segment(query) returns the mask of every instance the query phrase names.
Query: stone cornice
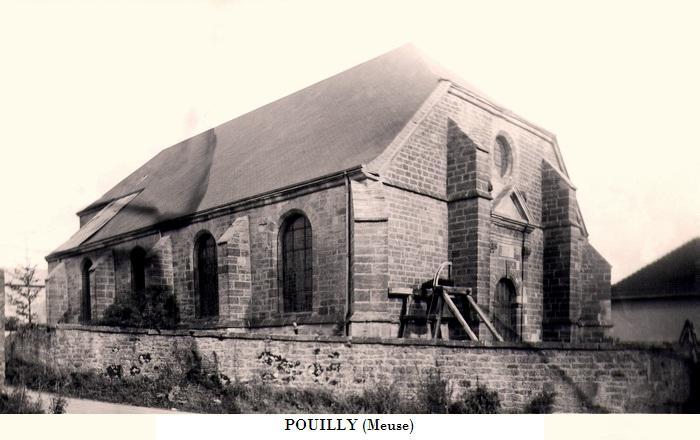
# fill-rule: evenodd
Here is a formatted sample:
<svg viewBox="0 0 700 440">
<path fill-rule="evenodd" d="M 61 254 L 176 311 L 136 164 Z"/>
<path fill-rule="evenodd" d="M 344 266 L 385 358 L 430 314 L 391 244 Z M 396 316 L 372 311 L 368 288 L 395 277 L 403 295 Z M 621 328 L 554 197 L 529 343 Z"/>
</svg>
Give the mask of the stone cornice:
<svg viewBox="0 0 700 440">
<path fill-rule="evenodd" d="M 492 114 L 503 118 L 548 142 L 553 143 L 555 138 L 554 134 L 519 116 L 507 109 L 491 102 L 478 94 L 455 83 L 452 83 L 452 88 L 450 88 L 449 93 L 475 105 L 480 108 Z"/>
</svg>

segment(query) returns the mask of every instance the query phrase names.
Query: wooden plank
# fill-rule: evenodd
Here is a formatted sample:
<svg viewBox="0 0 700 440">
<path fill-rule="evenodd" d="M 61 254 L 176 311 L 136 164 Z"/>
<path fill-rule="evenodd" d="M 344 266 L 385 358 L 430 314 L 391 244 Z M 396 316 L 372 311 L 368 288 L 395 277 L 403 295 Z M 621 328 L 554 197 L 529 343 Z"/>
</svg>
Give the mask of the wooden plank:
<svg viewBox="0 0 700 440">
<path fill-rule="evenodd" d="M 478 341 L 478 337 L 474 333 L 469 326 L 462 316 L 458 309 L 448 294 L 443 291 L 443 298 L 445 302 L 454 315 L 462 326 L 464 330 L 465 330 L 472 341 Z"/>
<path fill-rule="evenodd" d="M 390 288 L 389 287 L 388 292 L 389 297 L 404 297 L 413 295 L 413 289 L 411 288 Z"/>
<path fill-rule="evenodd" d="M 467 298 L 469 302 L 486 325 L 487 327 L 498 341 L 503 342 L 504 339 L 502 337 L 497 331 L 485 314 L 475 301 L 471 295 L 468 295 Z"/>
<path fill-rule="evenodd" d="M 435 311 L 437 314 L 436 320 L 434 323 L 434 327 L 433 340 L 437 340 L 439 334 L 441 329 L 440 328 L 442 321 L 442 314 L 443 302 L 440 295 L 436 298 Z"/>
<path fill-rule="evenodd" d="M 449 294 L 456 295 L 467 295 L 471 294 L 471 288 L 454 286 L 441 286 L 443 290 Z"/>
</svg>

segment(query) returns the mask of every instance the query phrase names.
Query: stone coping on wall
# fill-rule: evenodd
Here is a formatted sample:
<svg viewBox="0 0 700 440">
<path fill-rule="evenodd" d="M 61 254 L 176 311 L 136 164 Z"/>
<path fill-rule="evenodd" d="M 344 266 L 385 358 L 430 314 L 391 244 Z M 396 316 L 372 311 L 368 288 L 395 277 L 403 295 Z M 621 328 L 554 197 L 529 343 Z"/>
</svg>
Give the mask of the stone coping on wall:
<svg viewBox="0 0 700 440">
<path fill-rule="evenodd" d="M 300 313 L 289 313 L 284 316 L 253 321 L 249 326 L 250 328 L 273 327 L 291 326 L 295 324 L 302 325 L 311 325 L 338 324 L 345 318 L 341 315 L 336 314 L 330 315 L 319 315 L 306 312 L 302 312 Z"/>
<path fill-rule="evenodd" d="M 49 327 L 47 331 L 60 330 L 74 330 L 98 333 L 115 333 L 141 335 L 185 337 L 227 339 L 287 341 L 296 342 L 335 343 L 375 345 L 416 346 L 458 348 L 502 349 L 529 350 L 595 351 L 636 351 L 640 350 L 653 351 L 668 351 L 683 357 L 684 349 L 677 344 L 665 343 L 595 342 L 578 342 L 574 343 L 562 342 L 503 342 L 452 340 L 434 340 L 403 338 L 354 337 L 317 335 L 286 335 L 241 333 L 241 329 L 178 329 L 160 330 L 136 328 L 127 328 L 87 325 L 68 324 L 58 324 L 53 327 Z"/>
</svg>

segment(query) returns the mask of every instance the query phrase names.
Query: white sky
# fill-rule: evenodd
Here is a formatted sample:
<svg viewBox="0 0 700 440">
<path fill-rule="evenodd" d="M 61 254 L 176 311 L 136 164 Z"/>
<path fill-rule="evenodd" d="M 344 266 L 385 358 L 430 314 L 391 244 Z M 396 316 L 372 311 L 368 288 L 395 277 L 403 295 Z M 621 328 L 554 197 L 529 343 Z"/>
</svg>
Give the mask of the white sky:
<svg viewBox="0 0 700 440">
<path fill-rule="evenodd" d="M 0 5 L 0 128 L 2 132 L 0 180 L 2 207 L 0 235 L 0 266 L 14 266 L 28 259 L 45 265 L 43 257 L 69 237 L 78 227 L 77 212 L 165 147 L 410 41 L 498 102 L 557 135 L 594 245 L 613 265 L 613 282 L 700 233 L 700 189 L 696 175 L 700 162 L 697 128 L 700 102 L 699 9 L 691 2 L 454 2 L 335 1 L 148 2 L 40 2 L 5 2 Z"/>
</svg>

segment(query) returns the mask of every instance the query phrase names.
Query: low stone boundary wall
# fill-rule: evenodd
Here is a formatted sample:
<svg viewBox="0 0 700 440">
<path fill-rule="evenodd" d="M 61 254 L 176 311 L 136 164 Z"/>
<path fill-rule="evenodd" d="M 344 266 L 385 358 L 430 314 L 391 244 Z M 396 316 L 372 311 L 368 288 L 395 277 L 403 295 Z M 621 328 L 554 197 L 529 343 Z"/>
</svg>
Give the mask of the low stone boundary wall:
<svg viewBox="0 0 700 440">
<path fill-rule="evenodd" d="M 413 393 L 430 372 L 440 371 L 441 377 L 448 380 L 456 394 L 478 383 L 497 391 L 505 411 L 521 412 L 534 396 L 544 390 L 556 392 L 554 410 L 564 412 L 589 412 L 598 410 L 616 412 L 659 412 L 676 410 L 688 399 L 690 391 L 690 364 L 671 347 L 585 344 L 492 344 L 486 346 L 464 341 L 443 341 L 295 336 L 269 336 L 227 333 L 218 331 L 150 331 L 64 325 L 54 329 L 15 334 L 8 342 L 8 348 L 15 357 L 69 371 L 92 370 L 107 375 L 120 375 L 126 379 L 143 375 L 156 377 L 167 369 L 184 372 L 197 362 L 210 371 L 217 371 L 233 380 L 258 380 L 281 386 L 322 387 L 342 393 L 360 392 L 377 384 L 393 384 L 407 394 Z"/>
<path fill-rule="evenodd" d="M 5 308 L 4 304 L 5 300 L 5 290 L 4 271 L 0 267 L 0 391 L 3 391 L 4 387 L 5 371 L 5 355 L 4 351 L 5 347 L 5 319 L 4 312 Z"/>
</svg>

